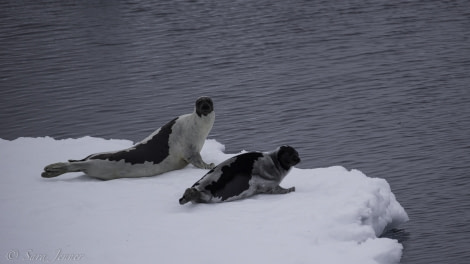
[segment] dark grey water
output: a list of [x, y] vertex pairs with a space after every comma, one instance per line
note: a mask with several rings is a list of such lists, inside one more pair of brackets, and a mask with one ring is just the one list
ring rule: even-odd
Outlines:
[[270, 150], [281, 144], [290, 144], [298, 149], [303, 160], [299, 167], [310, 168], [338, 165], [358, 169], [373, 177], [385, 178], [411, 218], [400, 232], [388, 235], [399, 239], [405, 247], [402, 263], [468, 263], [470, 256], [470, 43], [470, 1], [336, 1], [268, 0], [128, 1], [0, 1], [0, 138], [51, 136], [58, 138], [74, 138], [89, 135], [97, 137], [140, 140], [175, 116], [192, 111], [194, 100], [201, 95], [211, 95], [215, 102], [217, 120], [210, 136], [225, 144], [227, 153], [248, 150]]

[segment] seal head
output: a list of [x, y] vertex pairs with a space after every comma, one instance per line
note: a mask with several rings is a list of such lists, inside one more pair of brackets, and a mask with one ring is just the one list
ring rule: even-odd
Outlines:
[[286, 170], [288, 170], [293, 166], [297, 165], [301, 160], [298, 153], [294, 148], [290, 146], [285, 145], [280, 147], [278, 152], [277, 154], [277, 158], [282, 168]]
[[196, 112], [199, 117], [204, 116], [206, 116], [211, 113], [214, 109], [213, 102], [211, 98], [206, 96], [201, 96], [203, 97], [198, 98], [195, 104]]

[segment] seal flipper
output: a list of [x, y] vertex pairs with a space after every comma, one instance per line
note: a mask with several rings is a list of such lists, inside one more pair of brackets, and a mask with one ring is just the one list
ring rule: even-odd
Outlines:
[[203, 161], [201, 156], [199, 152], [194, 152], [194, 153], [188, 157], [184, 159], [191, 164], [198, 168], [203, 169], [212, 169], [216, 166], [215, 165], [214, 163], [208, 164]]
[[187, 203], [191, 201], [196, 202], [200, 201], [201, 193], [194, 188], [188, 188], [183, 195], [183, 197], [179, 199], [179, 203], [182, 205]]
[[56, 177], [63, 174], [68, 172], [68, 168], [67, 163], [61, 162], [57, 163], [54, 163], [49, 165], [44, 168], [44, 172], [40, 175], [44, 178], [49, 178]]
[[69, 162], [61, 162], [57, 163], [54, 163], [49, 165], [44, 168], [44, 172], [40, 175], [44, 178], [51, 178], [56, 177], [65, 173], [72, 172], [78, 172], [83, 171], [83, 170], [76, 167], [77, 166], [71, 166], [73, 165]]
[[269, 194], [284, 194], [288, 193], [293, 192], [295, 191], [295, 187], [291, 187], [287, 189], [283, 188], [279, 185], [275, 187], [270, 189], [264, 190], [258, 190], [258, 193]]

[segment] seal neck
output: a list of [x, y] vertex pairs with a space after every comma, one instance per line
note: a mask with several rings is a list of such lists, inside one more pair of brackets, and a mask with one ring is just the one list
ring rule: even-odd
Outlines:
[[291, 166], [287, 164], [283, 164], [280, 162], [279, 155], [279, 150], [277, 150], [271, 153], [270, 152], [270, 156], [274, 163], [276, 167], [277, 167], [285, 171], [289, 171], [291, 168]]

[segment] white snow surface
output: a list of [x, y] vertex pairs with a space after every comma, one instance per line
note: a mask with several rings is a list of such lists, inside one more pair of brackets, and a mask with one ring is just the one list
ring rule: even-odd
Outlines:
[[[133, 145], [129, 140], [108, 140], [90, 137], [60, 140], [45, 138], [20, 138], [10, 141], [0, 139], [0, 255], [1, 263], [212, 263], [274, 263], [358, 263], [362, 264], [385, 263], [399, 263], [403, 246], [394, 239], [378, 237], [387, 229], [396, 227], [408, 220], [406, 212], [397, 201], [386, 180], [368, 177], [358, 170], [348, 170], [340, 166], [311, 169], [292, 169], [280, 185], [284, 187], [296, 186], [296, 192], [282, 195], [259, 195], [243, 200], [217, 204], [188, 204], [181, 206], [178, 202], [184, 191], [208, 172], [191, 166], [154, 177], [105, 181], [93, 179], [80, 173], [71, 173], [50, 179], [41, 178], [40, 174], [46, 165], [69, 159], [80, 159], [92, 153], [122, 149]], [[223, 145], [213, 139], [207, 139], [201, 154], [206, 163], [219, 163], [236, 154], [225, 154]]]

